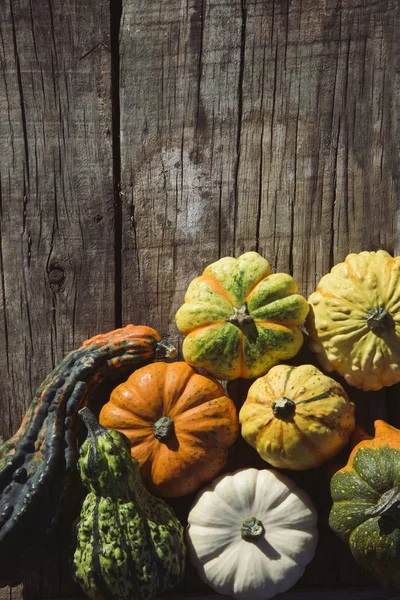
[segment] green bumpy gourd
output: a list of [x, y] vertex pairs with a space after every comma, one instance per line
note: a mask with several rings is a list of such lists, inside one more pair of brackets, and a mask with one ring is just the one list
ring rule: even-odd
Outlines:
[[74, 579], [92, 600], [147, 600], [164, 591], [178, 585], [183, 577], [185, 564], [185, 548], [183, 527], [165, 502], [149, 494], [142, 483], [138, 461], [131, 457], [129, 441], [123, 434], [100, 426], [89, 409], [85, 408], [79, 411], [88, 429], [88, 437], [82, 445], [78, 464], [82, 481], [89, 492], [84, 500], [76, 532], [76, 542], [72, 565]]

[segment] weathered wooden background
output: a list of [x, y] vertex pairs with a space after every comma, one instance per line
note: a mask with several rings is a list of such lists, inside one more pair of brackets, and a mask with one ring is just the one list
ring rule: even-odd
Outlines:
[[[350, 252], [382, 248], [400, 253], [399, 210], [400, 0], [122, 0], [37, 0], [0, 0], [0, 436], [5, 440], [16, 430], [38, 384], [63, 356], [89, 336], [130, 322], [152, 325], [179, 347], [181, 340], [173, 320], [189, 281], [217, 258], [255, 249], [269, 259], [274, 269], [293, 273], [303, 294], [311, 293], [320, 277]], [[375, 585], [369, 574], [361, 570], [327, 526], [329, 467], [293, 476], [311, 495], [320, 513], [320, 545], [298, 586], [284, 598], [399, 598], [398, 592], [365, 591]], [[81, 596], [68, 575], [68, 539], [58, 539], [41, 571], [26, 574], [25, 599], [30, 600]], [[383, 417], [400, 426], [399, 390], [395, 387], [381, 393], [350, 393], [357, 404], [357, 420], [371, 430], [374, 418]], [[255, 454], [239, 441], [230, 466], [261, 465]], [[211, 593], [190, 571], [182, 595]], [[2, 589], [0, 599], [18, 599], [22, 589]], [[240, 404], [246, 384], [232, 384], [231, 393]], [[181, 516], [192, 499], [175, 503]], [[312, 360], [305, 348], [299, 360]], [[361, 591], [342, 591], [353, 586]]]

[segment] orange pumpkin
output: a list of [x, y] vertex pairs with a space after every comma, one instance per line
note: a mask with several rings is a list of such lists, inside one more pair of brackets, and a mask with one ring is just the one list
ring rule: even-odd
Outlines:
[[211, 480], [221, 471], [226, 462], [229, 448], [237, 437], [239, 428], [237, 415], [234, 403], [225, 393], [221, 385], [209, 377], [199, 374], [185, 362], [164, 363], [157, 362], [137, 370], [123, 383], [114, 389], [108, 402], [102, 408], [99, 419], [101, 425], [125, 433], [131, 444], [131, 455], [140, 462], [142, 476], [147, 488], [153, 493], [163, 497], [177, 497], [186, 495], [198, 489], [202, 484]]

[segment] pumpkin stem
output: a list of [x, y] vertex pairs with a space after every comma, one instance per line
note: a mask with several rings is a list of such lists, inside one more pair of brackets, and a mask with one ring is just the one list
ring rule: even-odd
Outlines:
[[156, 356], [158, 359], [165, 358], [169, 358], [174, 359], [177, 355], [177, 351], [175, 347], [164, 340], [160, 340], [156, 345]]
[[393, 319], [391, 315], [387, 309], [383, 307], [373, 307], [366, 315], [366, 320], [368, 328], [374, 333], [377, 334], [382, 333], [388, 329], [393, 328], [394, 324]]
[[252, 316], [248, 312], [247, 304], [245, 303], [239, 308], [233, 306], [234, 314], [229, 317], [226, 320], [235, 324], [239, 326], [243, 325], [246, 323], [251, 323], [254, 321]]
[[154, 435], [160, 442], [165, 443], [171, 439], [174, 434], [174, 421], [167, 416], [163, 416], [154, 423], [153, 428]]
[[93, 438], [98, 435], [104, 432], [104, 428], [99, 425], [98, 421], [94, 415], [88, 407], [82, 407], [78, 412], [84, 423], [88, 431], [88, 435]]
[[265, 530], [261, 521], [254, 517], [249, 517], [242, 522], [241, 529], [241, 537], [246, 541], [253, 541], [265, 534]]
[[380, 498], [376, 505], [372, 507], [365, 510], [365, 515], [369, 517], [384, 516], [388, 517], [395, 516], [399, 515], [400, 503], [400, 489], [396, 487], [384, 493]]
[[276, 418], [284, 420], [288, 420], [292, 419], [295, 413], [296, 407], [296, 403], [287, 397], [283, 396], [278, 399], [272, 403], [272, 412]]

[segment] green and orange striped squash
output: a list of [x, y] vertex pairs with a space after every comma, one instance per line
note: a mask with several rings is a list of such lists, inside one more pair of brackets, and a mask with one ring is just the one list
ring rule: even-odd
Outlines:
[[182, 349], [185, 360], [193, 366], [205, 368], [210, 374], [219, 379], [254, 378], [264, 374], [279, 361], [291, 358], [298, 352], [303, 342], [303, 335], [299, 327], [307, 315], [309, 308], [307, 301], [297, 293], [297, 284], [290, 275], [283, 273], [272, 274], [268, 261], [256, 252], [248, 252], [236, 258], [225, 257], [209, 265], [200, 276], [191, 281], [185, 295], [185, 301], [176, 314], [176, 325], [185, 336]]
[[242, 426], [242, 435], [251, 446], [255, 448], [263, 459], [275, 467], [303, 470], [318, 466], [334, 456], [346, 445], [355, 426], [354, 406], [339, 383], [325, 375], [314, 366], [305, 364], [297, 367], [285, 365], [276, 365], [263, 377], [257, 379], [250, 388], [246, 399], [239, 413], [239, 419]]

